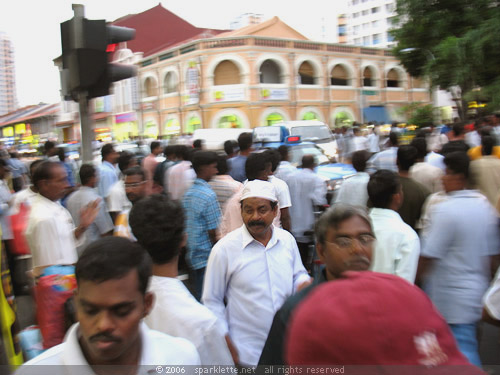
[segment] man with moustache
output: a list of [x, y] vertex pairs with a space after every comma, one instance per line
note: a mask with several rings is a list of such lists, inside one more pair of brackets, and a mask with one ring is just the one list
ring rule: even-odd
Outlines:
[[276, 192], [273, 185], [267, 181], [253, 180], [245, 184], [241, 198], [241, 213], [244, 225], [228, 234], [213, 247], [208, 262], [205, 278], [202, 301], [219, 318], [236, 349], [239, 357], [234, 361], [243, 366], [253, 366], [257, 364], [275, 313], [285, 300], [296, 291], [310, 284], [310, 279], [302, 263], [296, 243], [291, 233], [271, 225], [278, 211]]
[[77, 262], [75, 270], [77, 285], [75, 296], [75, 305], [79, 321], [70, 328], [63, 343], [51, 348], [27, 363], [19, 369], [18, 374], [38, 374], [42, 371], [40, 365], [52, 365], [49, 373], [74, 374], [116, 374], [118, 369], [109, 366], [119, 366], [120, 373], [131, 374], [156, 372], [157, 365], [200, 365], [200, 358], [193, 344], [185, 339], [171, 336], [148, 328], [141, 320], [148, 315], [153, 305], [154, 295], [146, 290], [152, 271], [151, 257], [140, 246], [124, 238], [106, 237], [95, 242], [87, 247]]
[[318, 278], [314, 280], [313, 284], [287, 299], [275, 316], [266, 342], [259, 361], [259, 365], [284, 365], [285, 333], [291, 317], [297, 307], [317, 285], [341, 278], [344, 271], [366, 271], [370, 267], [375, 239], [370, 219], [365, 209], [358, 206], [347, 205], [339, 203], [334, 205], [321, 216], [315, 225], [316, 249], [319, 258], [325, 265]]

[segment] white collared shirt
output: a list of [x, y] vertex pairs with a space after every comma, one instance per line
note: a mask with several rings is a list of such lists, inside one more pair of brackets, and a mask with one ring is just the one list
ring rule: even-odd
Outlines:
[[[308, 281], [309, 277], [301, 261], [296, 242], [290, 233], [274, 226], [271, 238], [266, 247], [251, 236], [245, 224], [216, 243], [211, 252], [206, 270], [202, 301], [219, 319], [224, 325], [238, 351], [241, 364], [250, 366], [257, 365], [275, 314], [289, 296], [293, 294], [301, 283]], [[227, 305], [223, 302], [227, 299]]]
[[420, 252], [420, 241], [416, 232], [402, 220], [400, 215], [395, 211], [389, 209], [373, 208], [370, 212], [370, 217], [372, 221], [373, 229], [376, 239], [376, 245], [374, 250], [371, 268], [372, 271], [396, 275], [401, 277], [414, 284]]
[[[80, 243], [75, 240], [74, 231], [75, 227], [70, 212], [58, 202], [54, 202], [39, 194], [33, 199], [33, 204], [29, 215], [26, 236], [32, 255], [33, 267], [60, 264], [75, 264], [78, 258], [76, 248]], [[80, 242], [84, 239], [82, 235]]]
[[[200, 365], [200, 361], [199, 356], [193, 344], [187, 340], [182, 338], [173, 337], [157, 331], [151, 330], [141, 321], [139, 329], [142, 347], [140, 359], [138, 363], [139, 366], [152, 366], [153, 374], [156, 366], [183, 365]], [[84, 355], [79, 343], [79, 323], [75, 323], [69, 330], [63, 343], [51, 348], [28, 362], [18, 370], [17, 374], [32, 374], [36, 373], [29, 367], [24, 366], [43, 365], [50, 365], [59, 367], [53, 367], [54, 373], [63, 373], [72, 374], [76, 372], [78, 374], [94, 374]], [[151, 373], [148, 368], [141, 367], [138, 373]], [[62, 366], [71, 366], [66, 368]]]
[[149, 290], [155, 294], [155, 303], [153, 309], [145, 319], [145, 323], [151, 328], [170, 335], [187, 339], [195, 345], [200, 357], [202, 365], [234, 365], [233, 361], [225, 340], [225, 330], [212, 311], [198, 302], [180, 280], [168, 277], [152, 276]]

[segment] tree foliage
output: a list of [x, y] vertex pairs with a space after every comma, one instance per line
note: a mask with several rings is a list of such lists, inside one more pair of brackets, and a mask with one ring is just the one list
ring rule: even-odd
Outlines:
[[[397, 10], [400, 27], [392, 32], [398, 44], [394, 51], [396, 55], [410, 74], [416, 76], [429, 76], [433, 85], [446, 89], [458, 86], [464, 99], [466, 94], [479, 87], [488, 98], [489, 103], [488, 108], [492, 110], [500, 108], [500, 68], [500, 34], [498, 30], [500, 23], [500, 6], [498, 1], [488, 0], [397, 0]], [[401, 52], [411, 47], [412, 52]]]
[[415, 125], [420, 127], [427, 126], [433, 123], [433, 106], [430, 104], [425, 105], [419, 102], [413, 102], [409, 104], [404, 106], [399, 109], [400, 114], [404, 115], [407, 120], [408, 124]]

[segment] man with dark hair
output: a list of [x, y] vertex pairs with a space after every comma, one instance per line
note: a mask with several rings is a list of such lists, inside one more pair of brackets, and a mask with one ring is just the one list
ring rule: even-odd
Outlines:
[[453, 124], [452, 131], [448, 132], [449, 142], [443, 145], [441, 152], [442, 155], [446, 156], [448, 153], [458, 151], [466, 152], [469, 150], [469, 146], [465, 142], [465, 124], [461, 122]]
[[476, 326], [481, 318], [482, 306], [482, 298], [490, 282], [492, 273], [490, 267], [492, 257], [499, 254], [499, 237], [498, 220], [495, 208], [480, 194], [471, 190], [467, 190], [469, 174], [469, 158], [465, 152], [451, 152], [446, 155], [444, 161], [447, 168], [443, 180], [444, 189], [448, 194], [448, 199], [435, 207], [432, 215], [431, 226], [423, 244], [418, 272], [424, 289], [450, 326], [460, 349], [472, 364], [480, 366], [476, 333]]
[[203, 146], [204, 142], [202, 139], [197, 139], [193, 141], [193, 148], [195, 151], [199, 151], [203, 150]]
[[272, 223], [278, 211], [275, 187], [267, 181], [255, 180], [246, 182], [240, 200], [243, 225], [219, 241], [213, 248], [209, 258], [203, 294], [203, 302], [219, 319], [225, 326], [225, 330], [235, 344], [239, 358], [234, 362], [244, 366], [253, 366], [257, 364], [275, 313], [288, 296], [311, 282], [301, 262], [296, 242], [290, 233], [282, 229], [275, 227]]
[[55, 143], [51, 141], [46, 141], [44, 144], [44, 152], [45, 156], [47, 159], [52, 157], [55, 156], [56, 156], [57, 151]]
[[[135, 166], [124, 171], [124, 184], [126, 196], [132, 206], [141, 199], [150, 193], [147, 185], [148, 181], [146, 179], [146, 173], [140, 166]], [[129, 219], [130, 207], [117, 215], [115, 222], [114, 236], [124, 237], [134, 241], [136, 240], [129, 226]]]
[[416, 162], [409, 168], [409, 177], [425, 186], [432, 194], [442, 190], [441, 178], [444, 173], [441, 169], [426, 162], [425, 158], [427, 154], [427, 142], [425, 137], [417, 137], [412, 140], [411, 144], [417, 151]]
[[236, 156], [228, 160], [230, 167], [230, 174], [236, 181], [243, 182], [247, 179], [245, 172], [245, 164], [248, 157], [252, 151], [253, 137], [252, 133], [249, 132], [240, 134], [238, 138], [239, 151], [239, 155]]
[[[19, 212], [19, 208], [22, 203], [31, 207], [33, 203], [33, 200], [37, 193], [36, 189], [33, 184], [31, 184], [20, 191], [16, 193], [12, 196], [11, 207], [11, 216]], [[34, 171], [39, 164], [43, 162], [43, 159], [37, 159], [30, 164], [29, 169], [29, 178], [32, 182], [33, 179]]]
[[430, 192], [427, 188], [418, 182], [410, 178], [409, 174], [409, 170], [414, 164], [417, 159], [417, 150], [415, 147], [408, 145], [400, 146], [397, 152], [397, 164], [399, 172], [400, 181], [402, 186], [403, 200], [398, 210], [398, 212], [405, 223], [406, 223], [416, 231], [417, 223], [421, 216], [423, 206]]
[[102, 163], [99, 168], [99, 172], [98, 193], [102, 198], [106, 198], [112, 185], [118, 181], [118, 174], [116, 170], [115, 166], [118, 160], [119, 154], [115, 150], [113, 144], [106, 144], [101, 148]]
[[158, 164], [158, 162], [156, 159], [162, 151], [161, 143], [158, 141], [152, 141], [150, 147], [151, 153], [143, 159], [142, 164], [142, 168], [145, 170], [147, 179], [148, 181], [152, 181], [155, 170]]
[[[48, 350], [41, 355], [30, 361], [25, 365], [54, 365], [53, 371], [65, 373], [69, 370], [56, 366], [78, 366], [86, 373], [100, 373], [106, 369], [102, 366], [111, 365], [134, 369], [135, 374], [140, 366], [152, 367], [139, 372], [156, 372], [158, 364], [179, 365], [200, 365], [200, 359], [193, 344], [183, 338], [174, 337], [148, 328], [141, 320], [148, 315], [153, 305], [154, 295], [147, 291], [148, 281], [151, 274], [151, 259], [141, 247], [123, 238], [109, 237], [98, 240], [90, 245], [84, 252], [77, 263], [75, 271], [77, 286], [75, 293], [75, 305], [79, 322], [70, 328], [63, 343]], [[31, 372], [30, 368], [22, 367], [20, 373]]]
[[292, 165], [289, 161], [289, 147], [286, 145], [282, 145], [278, 147], [278, 152], [280, 156], [280, 161], [278, 166], [274, 174], [278, 178], [288, 183], [288, 180], [290, 176], [297, 172], [297, 168]]
[[176, 200], [182, 200], [185, 193], [193, 183], [196, 178], [196, 174], [192, 167], [189, 150], [186, 145], [176, 145], [176, 157], [179, 162], [167, 169], [166, 175], [167, 183], [166, 188], [171, 199]]
[[374, 232], [377, 239], [372, 266], [373, 271], [397, 275], [412, 283], [414, 282], [417, 269], [420, 250], [420, 242], [417, 233], [403, 221], [397, 211], [401, 206], [404, 199], [404, 195], [400, 179], [396, 173], [388, 170], [379, 170], [371, 176], [367, 186], [368, 195], [373, 207], [370, 212]]
[[227, 158], [222, 155], [217, 155], [217, 166], [218, 174], [209, 181], [209, 185], [216, 194], [219, 205], [221, 212], [223, 212], [228, 201], [232, 196], [242, 189], [243, 184], [239, 182], [234, 180], [228, 173], [228, 165]]
[[364, 150], [353, 152], [351, 159], [351, 163], [357, 172], [354, 176], [350, 177], [342, 182], [335, 196], [334, 196], [332, 204], [342, 203], [367, 207], [368, 195], [366, 187], [370, 177], [365, 171], [368, 159], [370, 154]]
[[178, 273], [178, 265], [180, 250], [186, 243], [184, 213], [181, 204], [162, 195], [152, 195], [138, 202], [132, 209], [130, 215], [130, 225], [135, 236], [142, 247], [147, 250], [153, 261], [153, 273], [149, 289], [156, 297], [156, 302], [150, 314], [145, 318], [145, 322], [151, 328], [176, 337], [182, 337], [194, 343], [200, 356], [202, 365], [232, 365], [233, 361], [225, 340], [225, 333], [216, 316], [207, 308], [196, 301], [181, 281], [177, 279]]
[[276, 177], [274, 174], [280, 162], [280, 153], [275, 149], [267, 149], [264, 153], [268, 160], [271, 164], [271, 173], [268, 178], [268, 181], [274, 185], [276, 189], [276, 193], [278, 197], [280, 213], [279, 217], [278, 226], [280, 226], [286, 230], [291, 231], [291, 221], [289, 208], [292, 206], [289, 188], [286, 182]]
[[161, 189], [164, 193], [168, 193], [167, 190], [167, 184], [166, 173], [169, 168], [176, 164], [177, 160], [175, 153], [175, 148], [173, 145], [169, 145], [164, 148], [164, 152], [165, 160], [158, 164], [156, 167], [153, 178], [154, 185], [161, 187]]
[[224, 151], [226, 154], [226, 158], [229, 159], [230, 159], [236, 156], [239, 148], [238, 149], [238, 145], [237, 141], [233, 140], [228, 140], [224, 142]]
[[103, 201], [99, 197], [95, 190], [97, 179], [96, 170], [94, 166], [90, 164], [83, 164], [80, 169], [79, 174], [81, 183], [81, 187], [70, 195], [68, 198], [66, 206], [72, 217], [75, 224], [78, 226], [80, 222], [80, 213], [82, 209], [95, 200], [99, 200], [99, 212], [94, 221], [89, 227], [86, 232], [85, 238], [82, 244], [77, 247], [78, 254], [81, 254], [84, 249], [91, 243], [97, 240], [102, 236], [113, 235], [113, 223], [110, 216], [107, 212]]
[[19, 160], [18, 152], [14, 151], [10, 153], [10, 158], [6, 160], [9, 166], [12, 176], [12, 183], [14, 192], [18, 192], [23, 189], [26, 182], [27, 181], [28, 169], [24, 163]]
[[121, 212], [131, 208], [131, 202], [127, 198], [124, 185], [124, 171], [138, 165], [138, 161], [134, 154], [126, 151], [122, 151], [118, 159], [118, 165], [120, 172], [120, 178], [116, 183], [112, 185], [106, 198], [106, 205], [113, 222], [116, 220], [117, 215]]
[[327, 192], [327, 187], [325, 181], [318, 176], [314, 170], [317, 166], [313, 155], [304, 155], [302, 158], [302, 164], [301, 169], [290, 178], [290, 190], [291, 200], [295, 203], [290, 207], [291, 225], [291, 232], [296, 239], [302, 262], [306, 269], [310, 269], [309, 254], [309, 248], [313, 243], [313, 239], [311, 233], [313, 229], [315, 221], [315, 206], [322, 206], [327, 204], [326, 196]]
[[341, 204], [337, 204], [322, 214], [315, 225], [316, 251], [319, 258], [325, 265], [320, 271], [319, 276], [315, 278], [312, 284], [288, 298], [283, 305], [276, 313], [259, 361], [259, 365], [285, 365], [284, 356], [286, 332], [291, 317], [295, 310], [317, 285], [343, 278], [342, 274], [347, 271], [367, 271], [370, 266], [375, 238], [373, 234], [371, 222], [366, 210], [360, 207]]
[[492, 154], [495, 141], [492, 136], [484, 136], [481, 138], [482, 152], [482, 157], [471, 162], [470, 167], [471, 183], [471, 187], [478, 190], [487, 197], [492, 205], [496, 206], [498, 199], [498, 194], [500, 190], [500, 159], [493, 155]]
[[194, 154], [193, 161], [193, 168], [197, 177], [193, 184], [184, 195], [182, 202], [186, 217], [186, 231], [188, 236], [186, 260], [192, 271], [195, 282], [195, 297], [199, 300], [201, 297], [205, 271], [209, 255], [212, 248], [216, 241], [216, 230], [220, 224], [221, 212], [217, 200], [217, 196], [208, 183], [217, 172], [217, 155], [213, 152], [203, 151], [199, 151]]
[[33, 183], [38, 193], [33, 202], [28, 221], [26, 236], [33, 259], [33, 267], [45, 266], [59, 264], [70, 264], [75, 263], [78, 257], [76, 247], [84, 233], [94, 220], [99, 211], [99, 200], [95, 200], [87, 205], [81, 212], [79, 225], [75, 228], [71, 215], [66, 208], [62, 207], [59, 201], [63, 196], [68, 185], [66, 172], [61, 163], [46, 161], [35, 167], [33, 178]]
[[388, 142], [388, 146], [386, 150], [377, 153], [372, 156], [369, 160], [367, 166], [367, 172], [372, 173], [381, 169], [385, 169], [397, 172], [398, 170], [396, 161], [397, 157], [398, 143], [399, 133], [393, 130], [389, 135]]

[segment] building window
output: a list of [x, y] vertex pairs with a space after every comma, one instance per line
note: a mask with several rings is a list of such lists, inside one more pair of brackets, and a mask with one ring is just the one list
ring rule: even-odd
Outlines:
[[219, 128], [241, 128], [243, 127], [243, 123], [241, 119], [238, 116], [234, 115], [228, 115], [220, 118], [220, 119], [217, 126]]
[[357, 25], [353, 27], [353, 34], [355, 35], [359, 34], [360, 30], [360, 25]]
[[164, 92], [165, 94], [169, 93], [173, 93], [178, 91], [177, 88], [177, 79], [175, 73], [171, 72], [170, 72], [165, 76], [164, 83]]
[[369, 14], [369, 10], [363, 10], [362, 13], [363, 16], [365, 16]]
[[380, 43], [381, 42], [380, 39], [380, 34], [374, 34], [372, 37], [373, 41], [373, 45], [376, 45]]
[[387, 81], [386, 83], [388, 88], [394, 88], [401, 87], [399, 79], [399, 75], [397, 71], [395, 69], [391, 69], [387, 74]]
[[353, 13], [352, 17], [353, 15], [353, 18], [355, 18], [359, 17], [359, 12], [355, 12], [357, 13]]
[[145, 82], [145, 91], [146, 97], [152, 97], [157, 96], [157, 87], [156, 82], [153, 78], [149, 77], [148, 77]]
[[307, 61], [302, 63], [299, 69], [300, 84], [308, 85], [312, 85], [315, 84], [314, 71], [312, 65], [308, 62]]
[[186, 125], [186, 133], [193, 133], [195, 130], [203, 128], [202, 127], [201, 122], [199, 117], [197, 116], [191, 116]]
[[371, 9], [371, 13], [373, 14], [379, 12], [379, 7], [375, 7]]
[[369, 36], [365, 36], [364, 38], [363, 36], [363, 45], [365, 46], [369, 46], [370, 44], [370, 38]]
[[266, 121], [265, 125], [267, 126], [271, 126], [277, 123], [283, 122], [284, 120], [283, 116], [281, 114], [277, 113], [271, 113], [271, 114], [267, 116], [265, 121]]
[[347, 71], [344, 66], [343, 66], [339, 64], [334, 67], [331, 73], [331, 85], [342, 86], [347, 86], [350, 84], [349, 81]]
[[365, 23], [361, 26], [363, 26], [363, 30], [367, 30], [369, 27], [369, 23]]
[[168, 120], [167, 121], [164, 126], [163, 136], [164, 135], [172, 135], [179, 134], [180, 132], [180, 125], [178, 120], [173, 118]]
[[390, 26], [394, 26], [397, 24], [397, 20], [396, 17], [391, 17], [387, 18], [387, 24]]
[[379, 21], [377, 20], [375, 21], [373, 21], [372, 24], [372, 28], [375, 28], [379, 27]]
[[363, 86], [368, 87], [376, 86], [373, 78], [372, 70], [368, 67], [366, 67], [363, 72]]
[[303, 115], [302, 120], [319, 120], [318, 115], [314, 112], [310, 111], [308, 112], [307, 112]]
[[214, 85], [223, 85], [240, 84], [240, 73], [238, 68], [233, 62], [228, 60], [225, 60], [218, 64], [214, 72]]
[[386, 4], [385, 7], [387, 12], [393, 12], [394, 10], [394, 4], [393, 4], [389, 3], [391, 4]]
[[260, 68], [260, 83], [278, 84], [282, 82], [280, 82], [280, 69], [278, 65], [274, 61], [270, 60], [265, 60], [262, 64]]
[[394, 40], [394, 39], [393, 35], [389, 32], [387, 34], [387, 41], [389, 42], [393, 42]]

